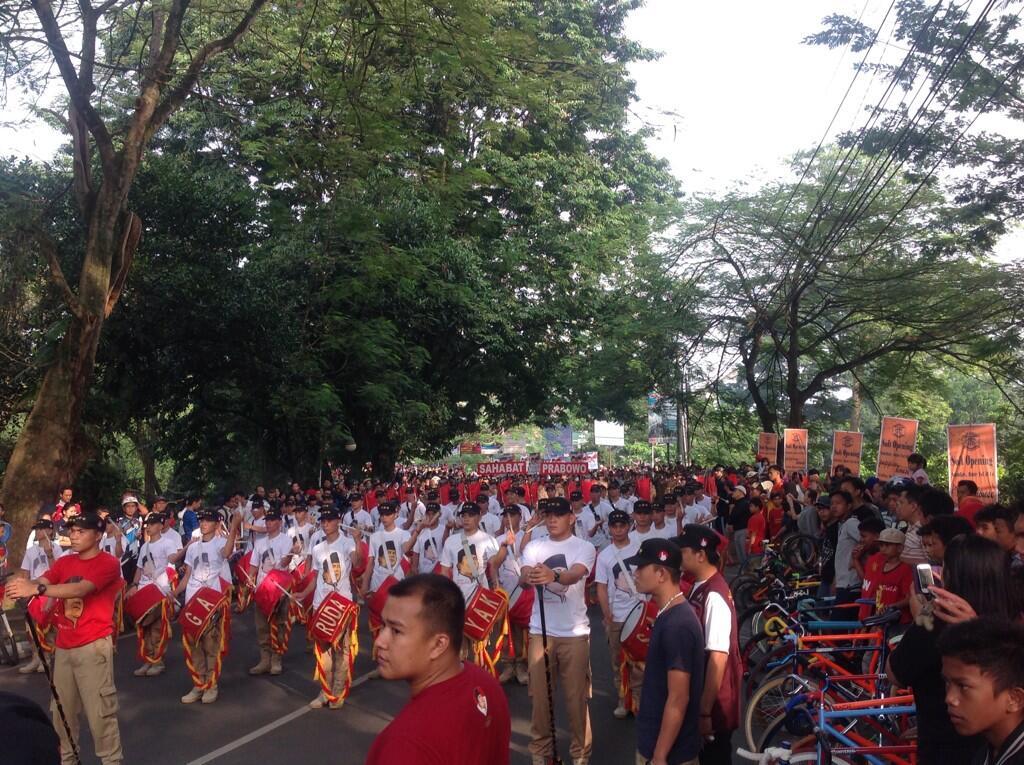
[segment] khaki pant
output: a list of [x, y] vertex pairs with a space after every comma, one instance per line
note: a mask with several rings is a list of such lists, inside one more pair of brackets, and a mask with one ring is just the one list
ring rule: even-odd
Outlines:
[[201, 682], [216, 687], [219, 678], [215, 674], [220, 647], [221, 619], [213, 619], [192, 649], [191, 660], [197, 676]]
[[162, 663], [167, 647], [167, 642], [165, 642], [161, 649], [159, 645], [161, 635], [163, 631], [163, 623], [159, 609], [156, 609], [157, 612], [150, 622], [141, 624], [143, 647], [143, 656], [149, 658], [156, 659], [155, 663]]
[[[117, 691], [114, 684], [112, 639], [107, 637], [73, 649], [57, 649], [54, 656], [53, 679], [75, 746], [79, 740], [79, 718], [84, 711], [94, 743], [96, 755], [104, 765], [121, 765], [123, 758], [117, 717], [118, 707]], [[75, 762], [74, 755], [55, 702], [51, 701], [53, 724], [61, 743], [62, 765], [70, 765]]]
[[345, 699], [348, 694], [347, 686], [350, 682], [349, 659], [351, 644], [350, 631], [346, 630], [336, 649], [325, 650], [321, 655], [321, 664], [329, 695], [337, 699]]
[[[571, 735], [570, 753], [573, 760], [589, 760], [592, 748], [592, 733], [589, 716], [588, 701], [591, 696], [591, 670], [589, 654], [589, 636], [567, 637], [549, 637], [547, 641], [553, 694], [561, 683], [566, 708], [568, 712]], [[551, 758], [555, 753], [555, 744], [551, 735], [550, 713], [547, 693], [542, 636], [530, 633], [528, 647], [529, 693], [532, 700], [531, 741], [528, 748], [533, 757]]]
[[[624, 657], [621, 651], [621, 634], [624, 624], [620, 622], [612, 622], [607, 631], [607, 638], [613, 671], [613, 676], [620, 705], [626, 701], [622, 698], [621, 670]], [[639, 710], [644, 671], [644, 666], [627, 660], [630, 692], [632, 696], [632, 708], [634, 712]]]
[[[254, 608], [256, 630], [258, 642], [261, 652], [269, 656], [272, 652], [270, 637], [270, 622], [259, 608]], [[283, 598], [277, 609], [273, 613], [272, 617], [275, 621], [278, 633], [282, 638], [287, 634], [288, 626], [288, 598]]]
[[[649, 765], [650, 760], [644, 757], [637, 751], [636, 756], [635, 765]], [[699, 758], [695, 758], [687, 761], [681, 761], [677, 763], [669, 763], [669, 765], [699, 765]]]

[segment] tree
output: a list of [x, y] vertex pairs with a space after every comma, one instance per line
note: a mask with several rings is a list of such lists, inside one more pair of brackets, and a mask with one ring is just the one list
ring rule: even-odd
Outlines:
[[837, 386], [847, 386], [868, 364], [892, 356], [920, 354], [942, 361], [958, 360], [1002, 379], [1019, 375], [1018, 361], [1010, 350], [1016, 331], [1013, 305], [1006, 297], [1014, 289], [1012, 271], [989, 263], [968, 233], [957, 226], [940, 192], [893, 179], [860, 210], [863, 177], [856, 173], [842, 183], [833, 176], [838, 152], [817, 158], [800, 184], [777, 184], [750, 195], [730, 194], [723, 198], [697, 200], [691, 207], [677, 247], [680, 258], [701, 273], [708, 330], [705, 343], [728, 359], [727, 368], [736, 362], [764, 431], [776, 431], [781, 423], [794, 428], [804, 425], [808, 405]]
[[[60, 241], [54, 237], [48, 204], [42, 204], [31, 224], [34, 245], [49, 266], [49, 276], [68, 313], [68, 322], [52, 363], [47, 368], [7, 466], [0, 497], [15, 523], [14, 550], [20, 549], [40, 500], [51, 498], [61, 483], [70, 480], [83, 465], [75, 443], [105, 319], [111, 315], [124, 289], [144, 225], [128, 205], [130, 192], [154, 135], [191, 94], [208, 63], [233, 47], [249, 28], [266, 0], [227, 5], [208, 15], [192, 7], [190, 0], [146, 3], [110, 0], [95, 5], [88, 0], [54, 7], [50, 0], [9, 3], [0, 14], [0, 43], [6, 56], [5, 77], [16, 76], [30, 87], [42, 90], [51, 67], [57, 71], [67, 96], [67, 114], [51, 113], [64, 127], [71, 141], [72, 189], [82, 234], [77, 259], [77, 289], [73, 289], [60, 263]], [[103, 113], [105, 89], [113, 77], [117, 87], [133, 99], [112, 117]], [[179, 54], [184, 32], [205, 35], [204, 44], [191, 49], [187, 61]], [[121, 29], [132, 29], [123, 46], [111, 45], [106, 33]], [[69, 40], [78, 39], [77, 52], [71, 53]]]

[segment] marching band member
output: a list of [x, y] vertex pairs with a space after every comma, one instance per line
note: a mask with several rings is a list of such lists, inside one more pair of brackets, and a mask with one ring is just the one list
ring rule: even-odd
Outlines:
[[651, 503], [643, 500], [639, 500], [633, 505], [632, 520], [635, 526], [634, 530], [630, 532], [629, 536], [632, 541], [640, 543], [647, 539], [655, 536], [653, 529], [653, 508]]
[[[500, 533], [502, 522], [500, 509], [495, 513], [490, 510], [492, 499], [486, 492], [482, 492], [476, 496], [476, 506], [478, 510], [479, 520], [479, 527], [492, 536], [495, 536]], [[460, 516], [464, 522], [465, 517], [460, 511]]]
[[[343, 523], [352, 528], [357, 528], [369, 535], [373, 530], [374, 524], [372, 516], [363, 507], [363, 498], [361, 494], [354, 492], [348, 495], [349, 507], [343, 515]], [[346, 535], [350, 534], [349, 530], [345, 530]]]
[[667, 509], [670, 504], [674, 506], [674, 496], [669, 496], [660, 498], [653, 503], [652, 511], [652, 517], [651, 536], [664, 539], [670, 539], [678, 535], [678, 527], [676, 523], [669, 524], [667, 521]]
[[54, 725], [61, 743], [61, 761], [63, 765], [72, 765], [80, 760], [75, 755], [79, 737], [79, 717], [84, 711], [91, 732], [96, 754], [103, 765], [121, 765], [123, 757], [117, 718], [118, 700], [114, 683], [112, 639], [114, 600], [122, 585], [118, 560], [98, 549], [106, 524], [96, 513], [84, 513], [69, 519], [67, 523], [73, 555], [66, 555], [56, 560], [51, 568], [36, 580], [12, 579], [7, 586], [7, 596], [14, 598], [42, 596], [58, 599], [53, 618], [57, 628], [56, 647], [53, 664], [53, 682], [70, 730], [70, 741], [64, 725], [60, 723], [56, 699], [51, 704]]
[[592, 740], [588, 703], [591, 693], [589, 644], [590, 626], [585, 603], [586, 578], [595, 566], [596, 550], [592, 544], [572, 534], [572, 511], [568, 500], [563, 497], [548, 498], [545, 508], [545, 522], [549, 537], [531, 540], [523, 550], [521, 583], [544, 586], [535, 600], [530, 626], [529, 649], [529, 686], [532, 703], [531, 741], [529, 746], [534, 765], [543, 765], [555, 755], [555, 742], [551, 737], [540, 611], [542, 596], [546, 622], [548, 650], [551, 672], [562, 690], [569, 717], [572, 740], [570, 751], [574, 765], [587, 765], [591, 756]]
[[[502, 530], [509, 543], [506, 556], [498, 568], [499, 585], [508, 593], [512, 593], [519, 584], [521, 572], [521, 566], [518, 559], [523, 549], [523, 542], [526, 532], [522, 525], [521, 505], [517, 504], [509, 504], [503, 510], [504, 523]], [[512, 657], [499, 677], [499, 683], [507, 683], [514, 677], [520, 685], [527, 685], [529, 681], [527, 657], [528, 626], [509, 620]]]
[[731, 734], [739, 727], [742, 672], [742, 662], [739, 651], [737, 616], [729, 585], [719, 570], [720, 557], [718, 550], [720, 539], [714, 531], [702, 525], [688, 524], [677, 541], [682, 550], [682, 569], [696, 578], [689, 600], [704, 630], [705, 646], [705, 676], [700, 711], [700, 733], [705, 738], [700, 757], [701, 765], [728, 765], [732, 760]]
[[[281, 531], [282, 519], [279, 509], [265, 509], [262, 519], [267, 534], [255, 542], [248, 569], [248, 575], [254, 586], [257, 591], [272, 570], [287, 570], [292, 557], [299, 549], [297, 542]], [[259, 662], [248, 671], [251, 676], [265, 674], [278, 675], [282, 673], [282, 656], [286, 652], [290, 626], [288, 619], [288, 607], [289, 597], [280, 597], [275, 608], [269, 619], [258, 607], [253, 609], [261, 658]]]
[[417, 541], [420, 531], [419, 527], [414, 527], [413, 532], [397, 527], [396, 520], [397, 506], [391, 502], [384, 500], [374, 510], [380, 520], [380, 528], [370, 536], [369, 546], [370, 554], [361, 584], [370, 613], [370, 625], [371, 633], [376, 636], [380, 628], [380, 613], [375, 613], [376, 594], [378, 590], [388, 579], [399, 580], [404, 578], [411, 565], [406, 557]]
[[[340, 534], [341, 513], [331, 505], [321, 510], [320, 521], [325, 537], [312, 550], [311, 563], [315, 576], [308, 589], [300, 594], [298, 599], [303, 600], [313, 591], [313, 615], [334, 592], [352, 604], [354, 600], [351, 585], [350, 571], [352, 567], [361, 567], [364, 563], [360, 544], [362, 534], [358, 527], [351, 528], [351, 537]], [[358, 616], [355, 610], [355, 615], [337, 637], [329, 644], [319, 639], [313, 640], [316, 663], [315, 674], [321, 685], [321, 693], [308, 705], [313, 708], [340, 709], [348, 695], [357, 646], [353, 640]]]
[[[216, 509], [208, 508], [197, 513], [200, 537], [190, 542], [186, 549], [183, 575], [175, 591], [175, 597], [184, 592], [186, 607], [201, 589], [208, 588], [224, 595], [223, 564], [232, 554], [242, 525], [242, 516], [239, 512], [233, 515], [226, 540], [219, 532], [222, 516]], [[181, 698], [182, 703], [189, 704], [200, 700], [205, 704], [216, 702], [218, 695], [218, 682], [227, 639], [229, 614], [228, 601], [224, 598], [222, 606], [209, 616], [206, 626], [194, 642], [183, 633], [182, 637], [187, 667], [194, 687]]]
[[617, 719], [624, 719], [631, 711], [635, 713], [639, 706], [644, 666], [631, 661], [625, 656], [621, 646], [621, 634], [626, 617], [642, 598], [638, 592], [633, 579], [634, 570], [625, 561], [637, 553], [640, 542], [630, 539], [629, 530], [630, 522], [628, 514], [621, 510], [614, 510], [609, 515], [608, 519], [611, 542], [597, 557], [596, 569], [597, 599], [602, 611], [613, 672], [613, 678], [617, 684], [618, 704], [613, 713]]
[[[54, 542], [54, 525], [51, 519], [43, 518], [32, 525], [33, 537], [35, 544], [28, 546], [20, 567], [26, 572], [29, 581], [39, 579], [64, 553], [63, 549]], [[37, 634], [44, 653], [50, 654], [54, 651], [53, 639], [56, 627], [52, 623], [50, 609], [57, 604], [53, 603], [44, 605], [40, 599], [32, 604], [40, 603], [40, 608], [33, 608], [32, 613], [36, 623]], [[42, 664], [44, 658], [34, 651], [32, 661], [18, 669], [19, 673], [26, 674], [44, 671]], [[29, 643], [34, 649], [35, 643], [30, 637]], [[26, 623], [26, 631], [30, 627]]]
[[602, 496], [603, 488], [601, 484], [595, 482], [590, 487], [590, 494], [589, 501], [584, 507], [583, 511], [591, 514], [595, 522], [596, 530], [592, 535], [590, 540], [599, 551], [605, 548], [609, 542], [608, 515], [614, 509]]
[[426, 507], [425, 523], [413, 548], [412, 569], [417, 573], [440, 573], [439, 566], [441, 559], [441, 553], [448, 535], [448, 529], [440, 523], [441, 515], [441, 505], [436, 502], [427, 502]]
[[309, 520], [309, 507], [304, 505], [297, 505], [294, 511], [294, 524], [287, 530], [287, 534], [295, 543], [298, 549], [292, 559], [291, 567], [294, 568], [306, 561], [312, 549], [312, 539], [316, 528]]
[[398, 513], [400, 519], [402, 523], [402, 528], [409, 530], [415, 525], [421, 524], [425, 515], [425, 505], [421, 502], [416, 494], [411, 489], [407, 492], [405, 501], [401, 503]]
[[[507, 548], [499, 543], [492, 535], [480, 527], [483, 503], [467, 503], [462, 506], [460, 514], [463, 523], [461, 533], [450, 536], [445, 543], [441, 555], [441, 574], [453, 580], [459, 587], [468, 605], [478, 588], [490, 589], [489, 581], [496, 578], [496, 569], [506, 558]], [[487, 638], [478, 644], [467, 640], [467, 656], [483, 667]]]
[[[155, 584], [165, 596], [170, 596], [173, 586], [168, 569], [171, 558], [180, 550], [181, 542], [175, 533], [165, 533], [164, 517], [151, 511], [146, 517], [144, 528], [147, 538], [140, 548], [138, 565], [136, 569], [133, 583], [125, 593], [126, 601], [148, 585]], [[164, 656], [170, 634], [172, 612], [168, 601], [150, 611], [136, 626], [139, 647], [138, 654], [143, 663], [132, 673], [138, 677], [159, 675], [165, 671]]]

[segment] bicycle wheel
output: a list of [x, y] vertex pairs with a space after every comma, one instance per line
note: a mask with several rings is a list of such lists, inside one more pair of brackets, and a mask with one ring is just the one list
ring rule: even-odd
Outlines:
[[792, 688], [786, 688], [788, 676], [783, 676], [766, 683], [759, 685], [748, 701], [744, 710], [744, 734], [747, 747], [752, 750], [761, 751], [758, 747], [762, 739], [774, 723], [780, 723], [784, 729], [786, 703], [791, 694], [786, 692]]
[[816, 538], [805, 534], [794, 534], [784, 540], [780, 554], [789, 566], [800, 571], [809, 571], [817, 564], [819, 542]]

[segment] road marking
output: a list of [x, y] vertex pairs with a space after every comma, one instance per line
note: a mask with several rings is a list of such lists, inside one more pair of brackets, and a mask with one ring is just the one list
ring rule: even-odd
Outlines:
[[[298, 718], [313, 710], [307, 703], [287, 715], [249, 733], [195, 760], [191, 761], [186, 765], [205, 765], [226, 754], [245, 745]], [[369, 672], [354, 680], [350, 686], [350, 690], [360, 686], [371, 678], [374, 672]]]

